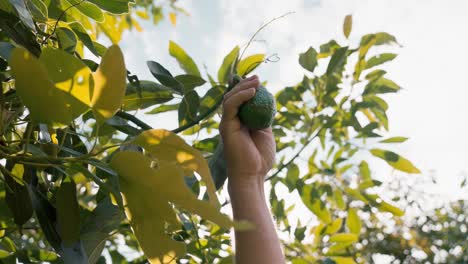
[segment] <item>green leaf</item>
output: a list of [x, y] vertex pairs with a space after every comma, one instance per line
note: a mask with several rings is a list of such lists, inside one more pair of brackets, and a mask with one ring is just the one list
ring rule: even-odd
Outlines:
[[222, 142], [219, 142], [213, 154], [209, 160], [208, 166], [209, 166], [210, 171], [216, 190], [220, 189], [224, 184], [227, 178], [227, 166], [226, 161], [224, 158], [224, 147]]
[[213, 107], [220, 104], [223, 98], [226, 88], [227, 87], [219, 85], [213, 87], [209, 90], [207, 92], [202, 98], [200, 102], [200, 113], [204, 113], [209, 110]]
[[164, 103], [173, 99], [172, 90], [169, 88], [154, 82], [145, 80], [140, 80], [139, 83], [141, 90], [139, 95], [137, 85], [136, 83], [128, 83], [127, 85], [126, 94], [123, 100], [123, 109], [126, 111], [131, 111], [139, 109], [144, 109], [153, 105], [158, 104]]
[[102, 122], [111, 117], [118, 111], [122, 104], [126, 88], [126, 71], [123, 54], [119, 47], [113, 44], [107, 51], [102, 59], [99, 67], [96, 72], [93, 73], [94, 85], [94, 89], [91, 104], [94, 113], [98, 121]]
[[348, 215], [346, 220], [346, 224], [350, 232], [355, 234], [358, 235], [359, 235], [361, 230], [362, 224], [360, 219], [357, 213], [357, 210], [353, 208], [349, 208], [351, 209], [348, 209]]
[[360, 175], [361, 179], [361, 181], [367, 181], [372, 180], [371, 175], [371, 173], [367, 162], [366, 161], [362, 161], [359, 166]]
[[348, 38], [351, 32], [352, 28], [352, 15], [347, 15], [344, 20], [343, 28], [343, 32], [345, 37]]
[[46, 22], [48, 18], [48, 11], [47, 7], [43, 1], [41, 0], [26, 0], [26, 4], [32, 15], [35, 20], [42, 22]]
[[221, 66], [218, 71], [218, 81], [221, 83], [227, 83], [229, 78], [229, 75], [233, 73], [233, 66], [239, 54], [239, 50], [240, 50], [238, 46], [236, 46], [224, 57], [223, 62]]
[[241, 60], [237, 66], [237, 74], [240, 76], [245, 76], [254, 70], [262, 63], [263, 63], [265, 56], [264, 54], [255, 54]]
[[73, 31], [81, 42], [92, 52], [95, 56], [100, 57], [104, 55], [105, 54], [95, 46], [95, 42], [93, 42], [91, 38], [88, 34], [86, 30], [82, 25], [81, 23], [77, 22], [73, 22], [68, 24]]
[[378, 79], [368, 83], [365, 87], [363, 95], [372, 94], [373, 94], [394, 93], [400, 91], [401, 87], [392, 81], [383, 77], [381, 77]]
[[337, 49], [331, 58], [327, 68], [326, 73], [327, 75], [331, 75], [338, 72], [341, 72], [346, 62], [348, 47], [343, 47], [338, 49]]
[[388, 138], [384, 140], [379, 141], [379, 143], [400, 143], [404, 142], [409, 139], [406, 137], [390, 137], [392, 138]]
[[179, 45], [172, 41], [170, 41], [169, 46], [169, 52], [171, 56], [175, 58], [178, 62], [180, 66], [187, 74], [196, 76], [200, 77], [200, 73], [198, 68], [194, 61], [193, 60]]
[[9, 0], [9, 1], [13, 6], [17, 12], [20, 19], [24, 24], [25, 25], [34, 31], [35, 31], [35, 26], [32, 18], [30, 13], [23, 0]]
[[196, 119], [200, 104], [200, 99], [197, 93], [193, 90], [185, 94], [179, 106], [178, 113], [179, 119], [179, 123], [180, 125], [184, 125], [192, 122]]
[[372, 57], [367, 61], [365, 69], [368, 69], [375, 66], [380, 65], [384, 63], [392, 60], [397, 57], [397, 54], [389, 53], [382, 53], [384, 54], [377, 55], [373, 57]]
[[390, 151], [379, 149], [371, 149], [370, 151], [372, 155], [373, 155], [386, 161], [389, 165], [398, 170], [409, 173], [413, 173], [417, 174], [421, 173], [419, 169], [414, 166], [410, 161], [395, 153]]
[[301, 53], [299, 56], [299, 64], [305, 69], [311, 72], [313, 72], [315, 68], [318, 64], [317, 59], [317, 53], [313, 47], [310, 47], [305, 53]]
[[181, 83], [184, 87], [184, 93], [186, 93], [191, 90], [192, 90], [197, 87], [201, 86], [206, 83], [206, 81], [200, 77], [195, 75], [185, 74], [187, 75], [181, 75], [175, 76], [175, 79]]
[[377, 32], [379, 33], [375, 33], [376, 42], [375, 45], [393, 44], [398, 44], [398, 43], [395, 37], [392, 35], [388, 33], [384, 32]]
[[356, 263], [352, 257], [332, 257], [331, 259], [337, 264], [356, 264]]
[[162, 84], [172, 89], [177, 93], [182, 95], [184, 91], [184, 87], [182, 83], [181, 83], [173, 77], [171, 73], [160, 64], [156, 62], [152, 61], [147, 61], [147, 65], [152, 75]]
[[317, 58], [319, 59], [321, 58], [325, 58], [336, 52], [335, 51], [341, 46], [334, 40], [330, 40], [330, 41], [320, 46], [320, 52]]
[[56, 31], [56, 35], [58, 40], [60, 49], [72, 54], [75, 50], [77, 44], [77, 40], [76, 36], [73, 31], [67, 28], [63, 27], [59, 27]]
[[304, 203], [309, 209], [309, 210], [317, 216], [320, 221], [326, 224], [328, 224], [332, 221], [330, 212], [323, 201], [320, 200], [320, 196], [316, 189], [309, 185], [305, 185], [307, 186], [304, 186], [301, 194], [301, 198]]
[[178, 110], [179, 106], [179, 104], [173, 104], [171, 105], [163, 105], [153, 108], [151, 111], [145, 112], [145, 114], [152, 115], [166, 112], [171, 111], [173, 111]]
[[287, 187], [290, 192], [294, 191], [297, 187], [297, 181], [299, 180], [300, 172], [299, 168], [296, 164], [292, 163], [286, 168], [288, 168], [285, 180], [284, 180]]
[[129, 2], [133, 2], [133, 0], [114, 0], [110, 1], [106, 0], [87, 0], [92, 3], [93, 3], [102, 9], [111, 13], [116, 14], [121, 14], [128, 13], [129, 9]]
[[80, 238], [80, 217], [79, 206], [77, 200], [76, 190], [76, 186], [74, 182], [70, 177], [66, 177], [62, 182], [56, 194], [57, 221], [59, 229], [59, 233], [63, 243], [67, 246], [71, 246], [77, 242]]
[[331, 242], [342, 243], [352, 242], [356, 242], [358, 241], [358, 237], [356, 234], [348, 233], [338, 233], [340, 234], [336, 234], [330, 237], [329, 241]]
[[70, 8], [71, 10], [76, 9], [81, 13], [86, 16], [94, 20], [99, 23], [104, 22], [104, 15], [100, 8], [94, 4], [87, 1], [77, 0], [65, 0], [60, 2], [63, 4], [63, 8], [67, 9]]
[[301, 95], [297, 90], [292, 87], [287, 87], [277, 93], [275, 97], [277, 102], [282, 105], [285, 106], [289, 103], [287, 102], [295, 102], [302, 101], [302, 99]]

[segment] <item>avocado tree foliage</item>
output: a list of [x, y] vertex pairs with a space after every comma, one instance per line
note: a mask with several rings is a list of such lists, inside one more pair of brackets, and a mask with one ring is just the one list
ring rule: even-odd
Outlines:
[[[0, 2], [0, 76], [2, 83], [0, 102], [0, 262], [106, 263], [103, 253], [114, 263], [138, 262], [165, 263], [232, 263], [230, 228], [251, 228], [248, 223], [234, 222], [219, 210], [229, 202], [216, 190], [208, 163], [219, 142], [217, 112], [233, 74], [246, 76], [265, 60], [264, 53], [241, 57], [240, 47], [233, 48], [222, 62], [217, 74], [202, 74], [197, 65], [184, 49], [174, 42], [169, 42], [169, 54], [179, 62], [181, 72], [174, 74], [156, 61], [148, 61], [147, 65], [155, 80], [141, 80], [127, 70], [121, 50], [116, 44], [125, 30], [141, 30], [137, 19], [152, 19], [157, 24], [167, 12], [171, 23], [175, 24], [177, 14], [186, 13], [172, 0], [159, 6], [150, 1], [132, 0], [103, 1], [97, 0], [10, 0]], [[375, 190], [382, 183], [372, 178], [368, 157], [374, 157], [405, 173], [420, 173], [412, 163], [398, 154], [386, 149], [386, 145], [404, 142], [404, 137], [382, 138], [381, 134], [388, 129], [387, 104], [381, 95], [399, 92], [400, 88], [378, 66], [395, 58], [396, 54], [389, 53], [367, 56], [371, 47], [397, 44], [395, 37], [385, 32], [364, 35], [356, 46], [331, 40], [316, 49], [311, 47], [299, 56], [298, 62], [304, 69], [304, 77], [293, 86], [284, 87], [276, 95], [278, 113], [273, 124], [278, 151], [278, 163], [267, 179], [271, 182], [270, 203], [280, 230], [292, 239], [284, 241], [287, 258], [293, 263], [366, 263], [359, 245], [363, 228], [362, 215], [382, 212], [397, 218], [405, 213]], [[295, 195], [317, 219], [317, 224], [290, 223], [287, 214], [295, 208], [285, 208], [285, 201], [276, 191], [282, 188]], [[179, 127], [172, 130], [154, 129], [133, 115], [134, 110], [144, 110], [145, 114], [154, 115], [172, 111], [178, 114]], [[348, 38], [351, 33], [352, 18], [345, 18], [344, 35]], [[107, 47], [97, 42], [98, 35], [106, 36], [114, 45]], [[101, 59], [98, 63], [86, 57], [85, 49]]]

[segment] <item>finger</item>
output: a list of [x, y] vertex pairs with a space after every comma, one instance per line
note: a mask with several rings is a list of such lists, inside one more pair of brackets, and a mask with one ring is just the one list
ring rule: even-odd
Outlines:
[[243, 81], [238, 84], [230, 91], [225, 94], [224, 98], [225, 100], [232, 96], [234, 94], [240, 91], [245, 90], [251, 88], [257, 88], [259, 85], [260, 84], [257, 76], [253, 76], [252, 79], [244, 79], [247, 81]]
[[238, 109], [242, 104], [250, 99], [255, 95], [256, 89], [254, 88], [249, 88], [251, 89], [246, 89], [238, 92], [234, 94], [224, 101], [223, 110], [223, 117], [226, 121], [234, 119], [237, 115], [238, 111]]

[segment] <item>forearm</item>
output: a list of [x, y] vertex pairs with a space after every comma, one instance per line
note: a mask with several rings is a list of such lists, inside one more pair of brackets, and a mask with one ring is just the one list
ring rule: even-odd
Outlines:
[[280, 264], [285, 262], [278, 237], [266, 202], [263, 184], [262, 177], [251, 177], [259, 180], [254, 183], [239, 182], [231, 179], [240, 179], [234, 176], [229, 179], [229, 192], [231, 200], [234, 218], [236, 221], [245, 220], [253, 224], [256, 228], [246, 231], [235, 231], [236, 258], [236, 263], [243, 264], [248, 264], [252, 263], [259, 264]]

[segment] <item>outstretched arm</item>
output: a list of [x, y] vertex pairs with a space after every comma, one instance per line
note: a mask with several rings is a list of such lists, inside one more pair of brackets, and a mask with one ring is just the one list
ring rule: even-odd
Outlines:
[[223, 105], [223, 116], [220, 127], [221, 134], [224, 146], [224, 156], [227, 162], [228, 180], [228, 188], [235, 220], [247, 220], [256, 227], [248, 231], [235, 231], [236, 264], [280, 264], [285, 262], [278, 237], [268, 208], [264, 190], [264, 180], [267, 173], [272, 167], [275, 157], [275, 143], [271, 128], [253, 131], [242, 125], [237, 115], [239, 106], [254, 96], [256, 89], [259, 85], [259, 81], [256, 75], [242, 81], [226, 94]]

